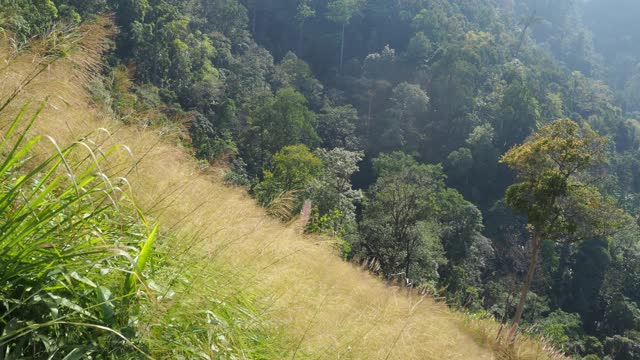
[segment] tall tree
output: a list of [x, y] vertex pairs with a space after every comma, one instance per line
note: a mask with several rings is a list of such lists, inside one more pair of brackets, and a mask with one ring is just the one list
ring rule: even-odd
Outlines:
[[256, 174], [262, 169], [266, 168], [272, 155], [279, 151], [285, 146], [297, 144], [303, 144], [314, 147], [320, 140], [314, 129], [316, 118], [315, 114], [306, 107], [307, 102], [303, 95], [291, 88], [286, 88], [278, 91], [275, 97], [256, 110], [254, 118], [250, 120], [250, 126], [245, 135], [244, 147], [241, 152], [248, 164], [250, 173]]
[[323, 106], [323, 86], [315, 77], [311, 69], [307, 63], [302, 60], [292, 52], [288, 52], [279, 64], [275, 67], [274, 81], [280, 88], [291, 87], [302, 94], [309, 102], [310, 108], [316, 112]]
[[345, 37], [345, 33], [346, 27], [350, 22], [352, 18], [360, 8], [362, 5], [362, 0], [332, 0], [327, 7], [327, 18], [332, 21], [338, 24], [341, 28], [339, 68], [340, 72], [342, 72], [344, 59]]
[[353, 190], [350, 178], [358, 171], [358, 164], [364, 157], [364, 153], [351, 151], [340, 148], [335, 148], [331, 150], [318, 149], [315, 154], [322, 160], [324, 167], [322, 174], [313, 181], [308, 188], [309, 196], [315, 211], [312, 215], [311, 222], [308, 227], [307, 231], [316, 231], [327, 232], [348, 241], [357, 236], [356, 205], [362, 198], [361, 190]]
[[434, 233], [425, 230], [434, 228], [424, 224], [435, 218], [436, 208], [435, 196], [444, 186], [444, 176], [440, 166], [419, 164], [412, 157], [401, 152], [395, 152], [391, 154], [384, 154], [374, 160], [374, 166], [378, 175], [378, 179], [369, 192], [369, 199], [365, 206], [362, 226], [363, 244], [367, 256], [376, 258], [380, 262], [383, 272], [387, 275], [402, 272], [407, 279], [411, 279], [416, 265], [423, 261], [419, 257], [422, 247], [431, 242], [430, 238]]
[[353, 151], [359, 149], [361, 145], [360, 140], [356, 134], [356, 129], [359, 122], [358, 112], [353, 106], [349, 105], [343, 106], [325, 106], [322, 111], [318, 116], [318, 122], [316, 131], [323, 141], [322, 145], [327, 149], [342, 148]]
[[300, 0], [297, 7], [296, 20], [298, 24], [298, 40], [296, 53], [301, 56], [302, 52], [302, 47], [304, 36], [304, 31], [305, 25], [308, 19], [312, 18], [316, 15], [316, 11], [311, 5], [309, 0]]
[[622, 211], [617, 208], [610, 199], [600, 193], [599, 189], [588, 182], [589, 170], [606, 161], [606, 151], [607, 139], [598, 135], [586, 125], [582, 128], [576, 123], [567, 119], [560, 119], [542, 128], [531, 138], [524, 143], [509, 150], [500, 160], [516, 171], [519, 182], [509, 187], [506, 192], [506, 201], [515, 211], [527, 216], [528, 226], [531, 236], [531, 258], [525, 282], [522, 288], [512, 327], [508, 335], [510, 342], [514, 340], [537, 264], [541, 246], [545, 240], [568, 243], [576, 242], [593, 237], [604, 237], [610, 235], [614, 229], [618, 227], [618, 220], [622, 218]]
[[497, 144], [502, 147], [502, 151], [509, 149], [514, 144], [522, 142], [531, 132], [537, 126], [541, 119], [539, 103], [535, 97], [529, 85], [524, 80], [518, 79], [507, 87], [501, 105], [501, 114], [494, 120], [497, 138]]
[[398, 85], [393, 89], [392, 96], [390, 100], [392, 105], [385, 114], [387, 122], [384, 127], [380, 141], [383, 145], [388, 147], [392, 150], [403, 150], [409, 152], [414, 152], [418, 150], [425, 124], [426, 117], [430, 99], [420, 86], [403, 82]]

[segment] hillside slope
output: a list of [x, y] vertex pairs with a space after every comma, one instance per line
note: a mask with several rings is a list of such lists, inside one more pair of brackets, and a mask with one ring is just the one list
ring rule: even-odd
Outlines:
[[[169, 256], [185, 252], [193, 254], [199, 275], [209, 287], [193, 289], [192, 295], [206, 297], [219, 292], [227, 299], [235, 294], [251, 293], [253, 301], [263, 314], [261, 319], [282, 338], [280, 351], [289, 358], [342, 359], [491, 359], [495, 354], [479, 345], [463, 328], [461, 317], [431, 299], [407, 295], [401, 290], [389, 287], [360, 269], [340, 260], [321, 239], [302, 236], [294, 224], [289, 226], [266, 216], [242, 190], [225, 187], [218, 175], [200, 170], [196, 161], [163, 129], [146, 129], [125, 125], [98, 109], [84, 90], [74, 71], [78, 63], [64, 61], [48, 67], [44, 73], [28, 85], [11, 106], [17, 107], [29, 99], [37, 103], [50, 97], [32, 132], [53, 136], [59, 143], [67, 144], [99, 128], [109, 129], [111, 136], [100, 136], [101, 141], [128, 145], [137, 162], [134, 172], [126, 172], [132, 162], [128, 151], [122, 151], [122, 164], [113, 163], [110, 172], [127, 176], [140, 207], [148, 216], [159, 221]], [[6, 66], [0, 75], [3, 84], [0, 95], [4, 96], [18, 86], [36, 63], [32, 54], [10, 57], [10, 51], [1, 51]], [[230, 292], [225, 286], [231, 286], [242, 286]], [[160, 307], [166, 309], [171, 307], [160, 301]]]

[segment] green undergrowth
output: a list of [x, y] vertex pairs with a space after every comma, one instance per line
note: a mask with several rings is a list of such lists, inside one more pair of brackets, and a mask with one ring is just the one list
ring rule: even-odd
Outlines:
[[492, 351], [498, 360], [563, 360], [568, 358], [565, 355], [555, 349], [553, 345], [546, 339], [534, 335], [532, 329], [528, 328], [522, 328], [519, 333], [516, 341], [512, 343], [507, 340], [505, 335], [510, 328], [499, 322], [490, 314], [484, 311], [478, 312], [464, 311], [460, 312], [461, 318], [460, 329], [467, 334], [479, 345]]
[[[236, 271], [232, 271], [225, 265], [220, 263], [214, 258], [195, 255], [191, 249], [182, 255], [166, 257], [159, 271], [154, 274], [154, 280], [150, 285], [158, 295], [156, 304], [145, 309], [144, 324], [144, 333], [153, 354], [159, 358], [184, 359], [274, 359], [283, 358], [285, 346], [284, 336], [278, 327], [270, 323], [264, 314], [268, 308], [268, 304], [260, 304], [257, 295], [246, 285], [247, 279]], [[177, 251], [170, 251], [172, 255]]]
[[[145, 358], [144, 345], [136, 337], [136, 319], [138, 305], [143, 298], [138, 291], [147, 254], [144, 250], [154, 240], [144, 219], [128, 196], [125, 179], [110, 179], [103, 170], [109, 156], [119, 148], [101, 149], [88, 137], [67, 147], [59, 147], [53, 138], [28, 137], [27, 132], [39, 113], [28, 120], [23, 119], [29, 106], [26, 104], [4, 132], [0, 167], [0, 285], [0, 359], [14, 359]], [[42, 159], [32, 156], [37, 146], [45, 147], [50, 155]]]
[[[30, 105], [25, 105], [17, 116], [11, 120], [0, 111], [6, 125], [2, 141], [0, 163], [0, 359], [137, 359], [150, 358], [185, 359], [272, 359], [280, 357], [280, 338], [274, 327], [269, 327], [256, 304], [256, 297], [248, 290], [242, 290], [241, 276], [216, 265], [215, 259], [197, 256], [195, 248], [167, 234], [159, 235], [159, 227], [149, 222], [132, 200], [130, 185], [125, 178], [109, 177], [110, 157], [127, 147], [118, 146], [102, 149], [98, 140], [103, 134], [91, 134], [67, 147], [60, 147], [53, 139], [27, 135], [39, 112], [25, 120]], [[170, 243], [182, 244], [179, 250]]]

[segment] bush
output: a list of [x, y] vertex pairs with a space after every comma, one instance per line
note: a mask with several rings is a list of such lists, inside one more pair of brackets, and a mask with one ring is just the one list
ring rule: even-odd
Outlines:
[[224, 181], [226, 185], [243, 187], [248, 189], [252, 185], [246, 170], [246, 165], [242, 159], [237, 158], [232, 161], [231, 166], [228, 172], [224, 176]]

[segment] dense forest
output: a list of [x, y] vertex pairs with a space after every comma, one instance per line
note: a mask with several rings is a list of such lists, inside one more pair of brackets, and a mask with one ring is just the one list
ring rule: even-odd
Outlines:
[[630, 0], [2, 0], [3, 28], [17, 35], [16, 48], [27, 45], [29, 39], [59, 27], [89, 21], [99, 14], [112, 13], [118, 28], [102, 81], [94, 81], [90, 90], [96, 104], [121, 117], [125, 122], [142, 126], [172, 124], [186, 129], [180, 141], [205, 163], [229, 168], [225, 181], [231, 186], [244, 186], [267, 212], [286, 221], [300, 215], [308, 218], [305, 231], [333, 237], [341, 256], [388, 280], [446, 298], [448, 305], [508, 322], [515, 316], [530, 333], [544, 335], [560, 350], [578, 358], [623, 360], [640, 358], [640, 28], [635, 15], [640, 13], [640, 2]]

